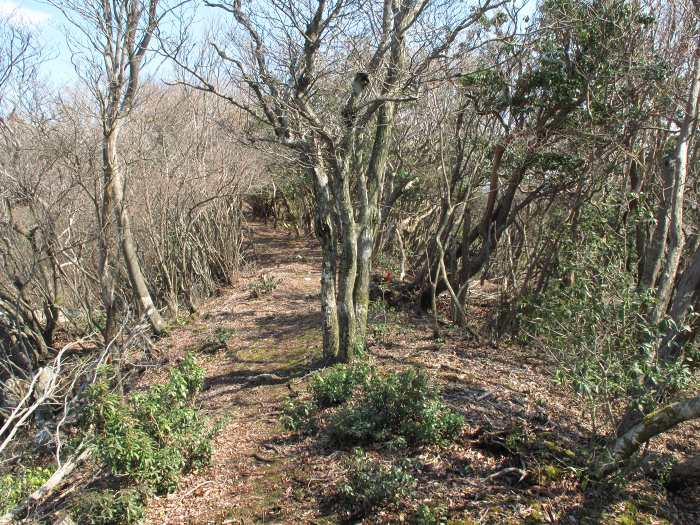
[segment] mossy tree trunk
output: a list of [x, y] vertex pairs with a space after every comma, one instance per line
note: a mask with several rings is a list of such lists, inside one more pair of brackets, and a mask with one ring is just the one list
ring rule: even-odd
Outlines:
[[639, 449], [641, 445], [656, 436], [669, 430], [679, 424], [700, 417], [700, 395], [693, 398], [671, 404], [645, 416], [640, 422], [633, 426], [622, 435], [617, 438], [610, 450], [612, 460], [599, 468], [597, 475], [603, 477], [615, 471]]

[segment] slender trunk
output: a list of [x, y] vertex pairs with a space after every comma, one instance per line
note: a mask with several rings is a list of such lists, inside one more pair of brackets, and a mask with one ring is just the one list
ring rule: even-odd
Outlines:
[[342, 362], [349, 362], [357, 349], [357, 331], [354, 298], [355, 283], [357, 275], [357, 226], [355, 221], [350, 190], [349, 172], [347, 163], [342, 163], [341, 172], [336, 174], [338, 184], [336, 194], [338, 211], [340, 223], [341, 245], [340, 265], [338, 281], [339, 352], [338, 360]]
[[640, 279], [640, 290], [648, 290], [653, 288], [657, 282], [662, 265], [668, 237], [670, 212], [671, 194], [671, 188], [673, 184], [673, 171], [665, 166], [662, 172], [662, 195], [655, 214], [655, 221], [656, 225], [643, 256], [644, 264]]
[[[100, 229], [99, 234], [99, 253], [98, 268], [100, 283], [101, 298], [105, 316], [104, 326], [102, 328], [102, 336], [106, 345], [116, 336], [116, 315], [117, 311], [116, 298], [116, 288], [114, 276], [115, 266], [115, 258], [112, 230], [113, 226], [111, 210], [113, 206], [111, 193], [104, 189], [102, 197], [101, 208], [99, 212]], [[105, 189], [109, 181], [106, 168], [107, 162], [107, 148], [103, 146], [103, 182]]]
[[126, 205], [123, 199], [124, 193], [124, 185], [123, 178], [118, 166], [117, 143], [118, 127], [114, 127], [111, 133], [107, 134], [104, 140], [104, 165], [105, 191], [112, 203], [118, 227], [121, 247], [130, 281], [140, 309], [147, 319], [156, 335], [162, 333], [164, 326], [161, 316], [153, 302], [142, 272], [136, 251], [130, 224], [130, 219]]
[[673, 157], [669, 159], [674, 175], [668, 250], [664, 266], [657, 289], [657, 302], [652, 317], [653, 322], [658, 323], [664, 316], [671, 297], [684, 244], [683, 225], [683, 211], [685, 191], [689, 161], [689, 147], [691, 136], [695, 127], [698, 114], [698, 97], [700, 93], [700, 39], [697, 40], [695, 48], [691, 88], [677, 142]]
[[683, 326], [692, 306], [700, 297], [700, 246], [696, 251], [690, 264], [680, 277], [674, 298], [669, 311], [669, 316], [673, 322], [662, 341], [659, 350], [659, 357], [661, 361], [671, 362], [681, 357], [683, 344], [685, 340]]
[[312, 175], [316, 203], [315, 210], [315, 230], [322, 248], [321, 293], [320, 297], [322, 316], [323, 350], [324, 360], [331, 362], [338, 359], [339, 349], [339, 337], [338, 314], [336, 303], [336, 285], [337, 235], [333, 213], [333, 208], [328, 177], [318, 147], [314, 145], [315, 151], [307, 151], [304, 159]]
[[[644, 229], [640, 221], [635, 219], [635, 248], [633, 254], [628, 257], [628, 271], [632, 271], [636, 266], [637, 282], [639, 284], [645, 265], [644, 257], [645, 253], [645, 240]], [[642, 190], [643, 179], [640, 173], [640, 163], [635, 159], [631, 161], [629, 170], [630, 190], [634, 195], [629, 204], [628, 215], [636, 216], [639, 210], [639, 196]]]
[[379, 205], [381, 191], [384, 185], [389, 146], [393, 128], [395, 109], [395, 103], [387, 102], [380, 108], [377, 118], [377, 127], [367, 173], [367, 179], [359, 182], [365, 186], [361, 191], [361, 196], [362, 205], [360, 215], [360, 229], [358, 237], [358, 251], [357, 274], [354, 290], [354, 298], [357, 323], [357, 340], [363, 344], [366, 338], [372, 259], [373, 250], [380, 222]]

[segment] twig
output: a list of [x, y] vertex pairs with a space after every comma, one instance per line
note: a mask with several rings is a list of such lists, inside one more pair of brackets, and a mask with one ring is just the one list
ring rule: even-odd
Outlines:
[[179, 498], [184, 499], [192, 494], [197, 490], [202, 487], [206, 485], [215, 483], [215, 481], [213, 480], [207, 480], [197, 485], [193, 488], [189, 490]]
[[528, 474], [526, 470], [514, 467], [510, 467], [501, 470], [492, 474], [488, 476], [481, 481], [485, 482], [490, 481], [501, 476], [514, 473], [520, 475], [520, 478], [518, 479], [518, 483], [522, 482]]

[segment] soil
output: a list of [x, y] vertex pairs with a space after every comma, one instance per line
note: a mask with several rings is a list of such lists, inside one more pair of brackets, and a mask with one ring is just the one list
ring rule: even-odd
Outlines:
[[[596, 484], [585, 480], [585, 461], [602, 443], [585, 417], [581, 399], [553, 381], [553, 364], [538, 350], [513, 343], [489, 342], [484, 319], [492, 293], [487, 284], [474, 295], [485, 305], [471, 309], [471, 328], [481, 334], [479, 342], [458, 328], [445, 324], [436, 338], [431, 320], [410, 310], [372, 308], [368, 356], [380, 369], [393, 370], [422, 366], [441, 387], [445, 401], [465, 416], [468, 425], [453, 445], [394, 451], [385, 446], [372, 447], [369, 454], [388, 462], [412, 457], [412, 474], [419, 480], [414, 496], [370, 512], [363, 518], [350, 516], [334, 499], [336, 487], [343, 482], [345, 460], [352, 451], [334, 449], [320, 436], [300, 437], [284, 431], [278, 420], [283, 402], [290, 397], [305, 397], [309, 374], [320, 366], [321, 348], [319, 300], [320, 252], [313, 240], [292, 238], [288, 233], [255, 224], [252, 261], [233, 286], [200, 306], [200, 313], [157, 344], [156, 352], [172, 363], [193, 350], [206, 371], [204, 387], [198, 401], [203, 411], [223, 428], [216, 434], [211, 467], [186, 476], [175, 494], [153, 499], [148, 506], [146, 524], [264, 523], [418, 523], [415, 513], [421, 504], [431, 508], [439, 523], [680, 523], [700, 523], [700, 488], [688, 486], [670, 494], [654, 474], [655, 462], [625, 474], [627, 483]], [[695, 422], [652, 442], [648, 450], [650, 458], [684, 458], [700, 450], [700, 423]], [[167, 367], [149, 369], [141, 378], [142, 385], [164, 381]]]

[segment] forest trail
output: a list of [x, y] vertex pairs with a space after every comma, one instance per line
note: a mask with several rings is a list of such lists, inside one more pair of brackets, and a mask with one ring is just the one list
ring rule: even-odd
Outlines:
[[[320, 250], [308, 239], [295, 240], [286, 233], [259, 225], [254, 225], [254, 249], [250, 269], [241, 273], [234, 287], [201, 306], [199, 317], [180, 328], [158, 344], [157, 349], [172, 360], [190, 350], [199, 350], [197, 356], [206, 371], [203, 390], [199, 399], [204, 413], [214, 420], [223, 421], [223, 428], [215, 435], [211, 468], [185, 476], [177, 492], [154, 500], [149, 505], [146, 522], [154, 524], [181, 523], [245, 523], [304, 522], [316, 510], [292, 499], [299, 481], [294, 479], [296, 467], [285, 453], [283, 445], [274, 441], [282, 433], [278, 421], [282, 401], [291, 394], [288, 380], [308, 374], [321, 352], [320, 317], [318, 302]], [[251, 290], [262, 277], [276, 281], [277, 287], [255, 299]], [[148, 384], [165, 378], [165, 370], [155, 370], [142, 379]], [[227, 347], [207, 351], [225, 340]]]
[[[146, 524], [340, 523], [345, 518], [333, 502], [334, 487], [343, 479], [348, 450], [336, 450], [321, 438], [289, 435], [278, 422], [284, 400], [304, 393], [307, 376], [317, 368], [322, 354], [319, 311], [320, 251], [312, 239], [296, 239], [287, 232], [252, 223], [250, 234], [254, 245], [234, 285], [200, 305], [200, 313], [157, 343], [156, 350], [170, 365], [149, 369], [140, 380], [140, 386], [166, 381], [169, 367], [191, 350], [205, 370], [204, 387], [197, 400], [204, 414], [222, 426], [213, 439], [212, 466], [184, 476], [176, 493], [151, 499], [147, 507]], [[434, 337], [430, 318], [377, 305], [370, 312], [368, 351], [371, 360], [384, 371], [419, 366], [441, 387], [443, 399], [465, 417], [467, 423], [460, 440], [446, 447], [426, 447], [412, 452], [419, 481], [415, 497], [367, 516], [370, 523], [405, 523], [421, 504], [440, 505], [467, 523], [534, 523], [578, 517], [561, 523], [617, 523], [610, 512], [626, 512], [626, 505], [643, 505], [649, 515], [688, 516], [671, 522], [696, 523], [697, 497], [665, 497], [648, 481], [633, 483], [631, 492], [607, 495], [579, 490], [580, 465], [565, 457], [573, 450], [584, 452], [594, 445], [585, 437], [592, 433], [582, 411], [581, 400], [552, 380], [553, 363], [538, 349], [507, 342], [475, 341], [453, 326], [444, 326], [439, 338]], [[682, 432], [671, 432], [665, 441], [654, 442], [654, 449], [682, 450], [693, 447], [700, 432], [700, 423], [692, 423]], [[473, 290], [470, 322], [487, 335], [489, 289]], [[485, 482], [513, 465], [527, 469], [528, 482], [514, 484], [504, 476]], [[383, 448], [381, 454], [400, 462], [404, 454]], [[518, 442], [517, 451], [504, 447], [500, 440]], [[490, 445], [478, 445], [490, 436], [496, 436]]]

